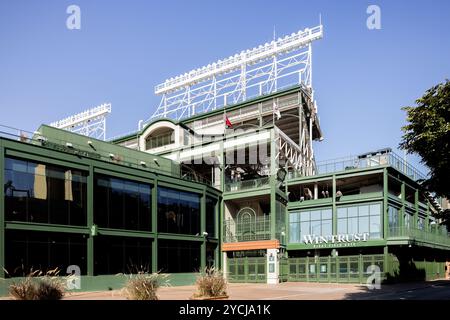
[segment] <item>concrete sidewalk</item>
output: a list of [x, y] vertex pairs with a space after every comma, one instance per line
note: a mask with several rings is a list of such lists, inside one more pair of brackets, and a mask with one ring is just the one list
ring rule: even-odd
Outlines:
[[[378, 296], [386, 294], [419, 289], [429, 287], [437, 284], [442, 285], [450, 285], [450, 281], [442, 280], [440, 281], [435, 281], [389, 285], [382, 285], [380, 290], [369, 290], [365, 285], [353, 284], [319, 283], [291, 282], [282, 283], [277, 285], [259, 284], [239, 284], [233, 283], [228, 286], [229, 300], [335, 300], [358, 299], [372, 299]], [[158, 290], [158, 296], [160, 300], [188, 300], [196, 290], [195, 286], [181, 286], [177, 287], [163, 287]], [[104, 299], [121, 300], [126, 299], [119, 290], [111, 291], [79, 293], [70, 294], [64, 298], [70, 300], [91, 300]]]
[[[295, 282], [287, 282], [275, 285], [242, 283], [232, 283], [228, 285], [228, 294], [230, 300], [338, 300], [383, 299], [383, 295], [388, 297], [393, 294], [412, 291], [435, 286], [450, 286], [450, 280], [437, 280], [425, 282], [406, 283], [391, 285], [382, 285], [380, 290], [369, 290], [365, 285], [355, 284], [319, 283]], [[110, 291], [66, 293], [65, 300], [126, 300], [122, 290], [113, 290]], [[158, 296], [160, 300], [188, 300], [196, 290], [195, 286], [192, 285], [188, 286], [163, 287], [158, 290]], [[8, 299], [6, 296], [0, 299]]]

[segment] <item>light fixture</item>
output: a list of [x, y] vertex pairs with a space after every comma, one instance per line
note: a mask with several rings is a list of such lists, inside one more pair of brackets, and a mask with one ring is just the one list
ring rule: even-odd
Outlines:
[[203, 232], [203, 236], [206, 237], [209, 235], [208, 232], [204, 231], [206, 232]]
[[90, 140], [87, 141], [88, 145], [92, 146], [93, 142]]
[[146, 167], [146, 162], [144, 161], [140, 161], [140, 165], [144, 167]]
[[73, 144], [69, 142], [66, 142], [66, 147], [71, 148], [73, 148]]
[[155, 164], [157, 164], [159, 166], [158, 160], [159, 159], [155, 158], [153, 160]]
[[111, 153], [110, 152], [109, 157], [112, 159], [116, 158], [115, 157], [115, 155]]

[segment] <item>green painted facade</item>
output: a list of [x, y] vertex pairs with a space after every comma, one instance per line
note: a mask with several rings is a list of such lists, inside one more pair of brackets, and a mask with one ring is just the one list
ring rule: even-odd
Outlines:
[[[168, 240], [194, 244], [200, 248], [200, 258], [197, 272], [206, 266], [207, 247], [212, 248], [215, 264], [220, 266], [220, 243], [219, 239], [220, 211], [219, 205], [215, 205], [213, 212], [208, 212], [208, 216], [214, 215], [215, 234], [209, 233], [206, 237], [203, 233], [206, 227], [206, 199], [210, 198], [220, 204], [222, 193], [210, 186], [181, 178], [179, 164], [161, 157], [115, 145], [102, 141], [42, 125], [32, 138], [16, 139], [0, 138], [0, 184], [5, 186], [5, 192], [0, 192], [0, 267], [0, 288], [0, 294], [5, 292], [7, 284], [11, 282], [4, 268], [8, 263], [5, 252], [10, 245], [7, 234], [17, 234], [69, 235], [82, 236], [85, 240], [86, 270], [82, 270], [82, 290], [106, 290], [120, 287], [124, 280], [123, 276], [98, 275], [94, 263], [96, 239], [103, 237], [111, 237], [106, 239], [148, 239], [151, 243], [151, 265], [147, 271], [156, 272], [160, 271], [158, 260], [159, 242]], [[30, 161], [34, 163], [82, 171], [86, 176], [86, 222], [80, 225], [59, 224], [13, 220], [7, 219], [5, 207], [5, 195], [8, 183], [5, 179], [5, 167], [6, 159], [15, 159], [19, 161]], [[148, 214], [151, 220], [151, 230], [131, 230], [123, 228], [107, 228], [98, 226], [94, 204], [95, 200], [96, 185], [94, 179], [98, 175], [151, 186], [151, 210]], [[182, 234], [158, 232], [158, 193], [161, 188], [194, 195], [200, 199], [200, 225], [198, 234]], [[172, 273], [171, 277], [171, 285], [192, 284], [197, 274], [193, 269], [191, 273]], [[12, 191], [19, 191], [14, 186]]]

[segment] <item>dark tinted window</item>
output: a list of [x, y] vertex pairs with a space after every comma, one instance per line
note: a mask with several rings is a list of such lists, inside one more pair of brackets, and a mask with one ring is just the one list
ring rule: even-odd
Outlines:
[[124, 273], [126, 274], [142, 272], [151, 272], [152, 240], [150, 239], [143, 238], [107, 236], [98, 236], [94, 238], [94, 269], [95, 275], [104, 274], [111, 274]]
[[158, 231], [162, 232], [184, 234], [190, 234], [195, 235], [200, 233], [200, 197], [198, 194], [161, 187], [158, 190]]
[[5, 183], [4, 187], [6, 220], [11, 221], [22, 221], [40, 223], [46, 223], [68, 225], [86, 225], [87, 221], [87, 203], [86, 199], [87, 189], [87, 173], [75, 169], [15, 159], [5, 158]]
[[167, 240], [158, 240], [158, 269], [162, 272], [174, 273], [191, 272], [198, 272], [200, 268], [200, 243], [198, 242]]
[[60, 271], [59, 275], [66, 276], [67, 267], [71, 265], [75, 265], [79, 266], [82, 275], [87, 273], [87, 235], [86, 235], [28, 231], [10, 230], [6, 230], [6, 241], [5, 251], [6, 269], [10, 276], [21, 276], [29, 274], [31, 270], [40, 270], [44, 272], [58, 268]]
[[94, 223], [103, 228], [123, 229], [149, 231], [151, 230], [151, 186], [147, 184], [136, 182], [105, 176], [95, 176], [94, 199]]

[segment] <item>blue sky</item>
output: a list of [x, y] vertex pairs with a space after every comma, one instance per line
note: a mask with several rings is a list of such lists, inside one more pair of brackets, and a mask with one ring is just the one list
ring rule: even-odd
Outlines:
[[[43, 1], [1, 0], [0, 5], [0, 92], [1, 124], [33, 131], [42, 123], [48, 123], [106, 102], [112, 102], [113, 112], [108, 119], [108, 137], [135, 130], [139, 120], [149, 118], [160, 101], [153, 91], [154, 86], [168, 78], [271, 40], [274, 26], [278, 37], [318, 24], [320, 13], [324, 27], [324, 38], [313, 45], [313, 79], [325, 141], [314, 144], [318, 160], [329, 159], [385, 147], [397, 148], [402, 133], [400, 128], [405, 122], [405, 113], [399, 108], [412, 104], [428, 88], [450, 77], [450, 1], [241, 1], [113, 1], [99, 0]], [[371, 3], [381, 7], [381, 30], [369, 30], [366, 26], [366, 9]], [[81, 30], [66, 29], [67, 8], [71, 3], [81, 7]], [[416, 166], [418, 157], [409, 157]]]

